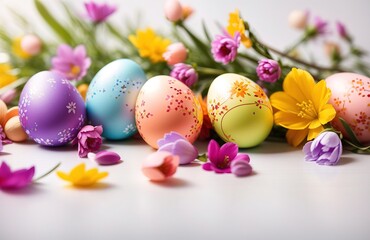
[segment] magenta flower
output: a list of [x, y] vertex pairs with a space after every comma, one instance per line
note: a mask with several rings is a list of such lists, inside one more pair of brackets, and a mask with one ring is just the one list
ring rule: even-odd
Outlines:
[[69, 80], [81, 80], [87, 73], [87, 71], [91, 64], [91, 59], [87, 56], [85, 47], [82, 44], [73, 49], [69, 46], [65, 44], [63, 44], [58, 47], [57, 56], [52, 58], [52, 71], [56, 72], [63, 76]]
[[216, 141], [212, 139], [208, 145], [208, 156], [209, 162], [202, 165], [202, 168], [207, 171], [213, 171], [217, 173], [231, 173], [231, 165], [230, 167], [231, 162], [237, 160], [241, 159], [249, 162], [249, 155], [242, 153], [238, 153], [238, 148], [237, 144], [231, 142], [225, 143], [221, 148]]
[[229, 36], [226, 32], [224, 35], [217, 35], [215, 40], [212, 43], [212, 52], [214, 59], [216, 62], [220, 62], [224, 64], [227, 64], [234, 61], [236, 59], [238, 47], [239, 47], [241, 39], [240, 35], [237, 31], [233, 39], [230, 35]]
[[319, 17], [316, 17], [314, 21], [314, 27], [313, 25], [316, 35], [322, 35], [327, 33], [327, 27], [328, 23]]
[[303, 148], [303, 152], [305, 153], [305, 161], [314, 161], [321, 165], [336, 165], [341, 157], [342, 151], [342, 145], [341, 141], [339, 137], [336, 133], [327, 131], [322, 133], [316, 138], [312, 141], [306, 143]]
[[198, 79], [198, 75], [193, 67], [189, 65], [182, 63], [178, 63], [174, 65], [174, 67], [171, 72], [170, 75], [171, 76], [182, 82], [188, 86], [189, 87], [191, 87]]
[[350, 42], [352, 40], [350, 35], [349, 35], [345, 25], [341, 22], [338, 21], [336, 24], [337, 30], [340, 37]]
[[261, 81], [272, 83], [276, 82], [280, 77], [281, 75], [281, 69], [278, 62], [275, 61], [270, 59], [263, 59], [259, 61], [256, 70], [258, 76]]
[[0, 167], [0, 188], [5, 189], [17, 189], [22, 188], [30, 184], [34, 175], [35, 171], [35, 167], [33, 165], [31, 168], [27, 169], [22, 169], [15, 171], [11, 171], [10, 167], [4, 162], [3, 161]]
[[78, 151], [79, 157], [83, 158], [87, 156], [89, 152], [95, 152], [99, 150], [102, 144], [102, 139], [101, 135], [103, 131], [103, 130], [102, 126], [97, 126], [85, 125], [79, 132], [77, 136], [73, 141], [72, 144], [78, 144]]
[[111, 6], [105, 3], [102, 3], [100, 4], [93, 1], [88, 2], [90, 3], [85, 3], [85, 8], [87, 12], [87, 16], [92, 22], [96, 23], [100, 23], [106, 21], [107, 18], [117, 10], [118, 9], [114, 6]]
[[158, 144], [159, 148], [158, 151], [165, 151], [169, 152], [173, 155], [177, 155], [179, 157], [179, 161], [181, 165], [189, 164], [190, 163], [195, 160], [198, 156], [198, 152], [197, 148], [193, 146], [190, 142], [181, 135], [176, 132], [172, 132], [165, 134], [163, 139], [158, 140]]

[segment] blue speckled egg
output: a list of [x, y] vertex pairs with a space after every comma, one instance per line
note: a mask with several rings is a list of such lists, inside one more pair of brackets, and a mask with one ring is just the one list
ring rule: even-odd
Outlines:
[[112, 62], [103, 67], [94, 77], [89, 87], [86, 98], [86, 109], [89, 122], [93, 125], [103, 125], [103, 137], [113, 140], [118, 140], [127, 138], [136, 133], [135, 116], [135, 105], [138, 94], [141, 88], [146, 81], [146, 75], [140, 66], [132, 60], [126, 59], [120, 59]]

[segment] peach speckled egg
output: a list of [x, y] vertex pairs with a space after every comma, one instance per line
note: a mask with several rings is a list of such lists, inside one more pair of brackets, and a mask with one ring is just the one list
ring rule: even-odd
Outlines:
[[337, 73], [326, 78], [326, 82], [332, 93], [331, 97], [329, 101], [334, 107], [337, 113], [336, 118], [332, 121], [333, 127], [341, 131], [346, 136], [344, 129], [338, 118], [339, 117], [343, 118], [350, 126], [362, 144], [370, 143], [370, 79], [367, 77], [359, 74], [351, 73]]
[[194, 142], [197, 138], [200, 132], [203, 120], [203, 113], [199, 102], [191, 90], [186, 85], [172, 77], [166, 76], [157, 76], [148, 80], [141, 89], [138, 96], [135, 109], [136, 123], [139, 133], [148, 144], [154, 148], [158, 148], [157, 143], [159, 139], [163, 138], [164, 134], [174, 131], [182, 135], [191, 142]]

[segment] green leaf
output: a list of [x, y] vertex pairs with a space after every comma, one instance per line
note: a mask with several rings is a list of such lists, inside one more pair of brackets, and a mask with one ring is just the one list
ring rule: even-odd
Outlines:
[[352, 144], [356, 145], [360, 147], [364, 147], [362, 145], [357, 138], [355, 134], [349, 125], [343, 118], [339, 117], [339, 119], [346, 132], [350, 139]]
[[208, 42], [212, 42], [212, 40], [209, 33], [207, 29], [207, 25], [206, 27], [204, 20], [202, 20], [202, 26], [204, 34], [206, 37], [208, 41]]
[[73, 44], [75, 42], [74, 41], [71, 35], [56, 19], [52, 16], [47, 8], [42, 4], [40, 0], [34, 0], [35, 5], [40, 15], [45, 21], [49, 26], [49, 27], [53, 29], [60, 39], [69, 44]]
[[196, 158], [200, 161], [203, 162], [207, 162], [207, 158], [206, 153], [200, 155]]

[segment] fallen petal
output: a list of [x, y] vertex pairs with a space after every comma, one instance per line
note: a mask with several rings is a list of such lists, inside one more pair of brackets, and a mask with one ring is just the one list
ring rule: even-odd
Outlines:
[[250, 164], [246, 161], [241, 159], [240, 160], [236, 159], [237, 160], [232, 161], [230, 165], [231, 167], [231, 172], [235, 175], [239, 177], [243, 176], [247, 176], [248, 175], [252, 172], [252, 168]]
[[112, 165], [117, 164], [121, 162], [121, 157], [116, 153], [111, 151], [107, 151], [103, 150], [95, 154], [95, 160], [98, 164], [103, 165]]

